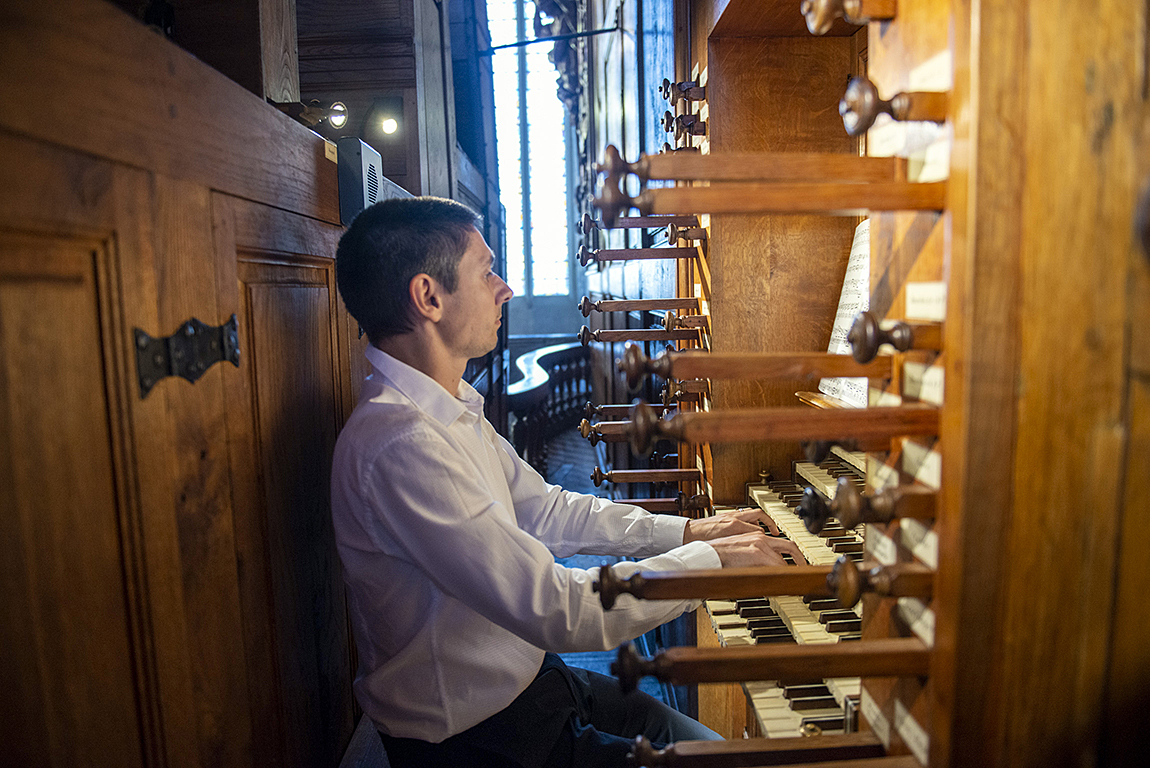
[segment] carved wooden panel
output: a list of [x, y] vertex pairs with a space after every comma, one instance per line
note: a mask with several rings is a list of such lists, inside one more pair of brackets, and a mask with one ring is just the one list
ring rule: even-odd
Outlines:
[[229, 449], [236, 502], [236, 547], [243, 607], [244, 645], [257, 720], [264, 726], [255, 734], [258, 754], [278, 755], [283, 765], [336, 765], [354, 726], [350, 684], [353, 668], [342, 579], [331, 526], [328, 481], [336, 433], [355, 403], [347, 370], [350, 355], [361, 357], [364, 340], [347, 339], [348, 318], [336, 298], [333, 256], [340, 228], [218, 195], [213, 200], [222, 295], [229, 304], [234, 301], [241, 324], [242, 370], [229, 385]]
[[14, 765], [142, 765], [144, 757], [144, 739], [135, 674], [126, 541], [131, 520], [123, 488], [117, 486], [117, 445], [124, 437], [121, 424], [113, 422], [114, 353], [106, 347], [108, 329], [107, 276], [114, 257], [114, 242], [107, 236], [0, 230], [0, 434], [0, 537], [5, 551], [0, 563], [0, 644], [6, 657], [0, 667], [0, 718], [7, 724], [4, 762]]

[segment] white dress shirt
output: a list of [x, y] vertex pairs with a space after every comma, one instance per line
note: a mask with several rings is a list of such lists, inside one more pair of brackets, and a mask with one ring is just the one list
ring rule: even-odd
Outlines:
[[484, 419], [482, 397], [464, 381], [454, 397], [430, 377], [371, 346], [366, 354], [376, 371], [365, 381], [360, 401], [336, 443], [332, 478], [332, 510], [337, 544], [343, 565], [360, 667], [353, 688], [362, 707], [382, 731], [394, 736], [439, 742], [504, 709], [532, 682], [546, 651], [569, 652], [611, 649], [698, 605], [681, 601], [638, 601], [624, 594], [611, 611], [604, 611], [591, 585], [598, 575], [557, 565], [553, 559], [579, 553], [651, 557], [613, 566], [622, 578], [640, 569], [662, 571], [721, 567], [717, 552], [703, 541], [682, 546], [685, 518], [651, 514], [634, 506], [569, 492], [545, 482]]

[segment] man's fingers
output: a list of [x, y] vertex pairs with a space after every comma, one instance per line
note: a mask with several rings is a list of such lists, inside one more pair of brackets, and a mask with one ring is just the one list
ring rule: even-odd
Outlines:
[[771, 535], [780, 535], [780, 530], [774, 520], [762, 510], [756, 507], [746, 507], [737, 509], [734, 513], [740, 517], [739, 518], [765, 527]]
[[784, 552], [792, 556], [796, 563], [806, 563], [807, 561], [805, 557], [795, 543], [787, 539], [769, 539], [769, 545], [777, 552]]

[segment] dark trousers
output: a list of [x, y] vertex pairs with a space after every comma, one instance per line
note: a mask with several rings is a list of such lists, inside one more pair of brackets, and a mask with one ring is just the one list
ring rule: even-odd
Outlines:
[[642, 734], [658, 746], [681, 740], [719, 740], [718, 734], [639, 690], [623, 696], [616, 679], [565, 665], [558, 656], [548, 653], [535, 680], [505, 709], [473, 727], [438, 744], [381, 734], [392, 768], [612, 768], [624, 766], [635, 737]]

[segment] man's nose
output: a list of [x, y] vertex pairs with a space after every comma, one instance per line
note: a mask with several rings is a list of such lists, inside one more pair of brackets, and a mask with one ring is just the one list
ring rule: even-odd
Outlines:
[[510, 300], [513, 296], [513, 291], [502, 277], [498, 277], [501, 285], [497, 292], [497, 303], [500, 305]]

